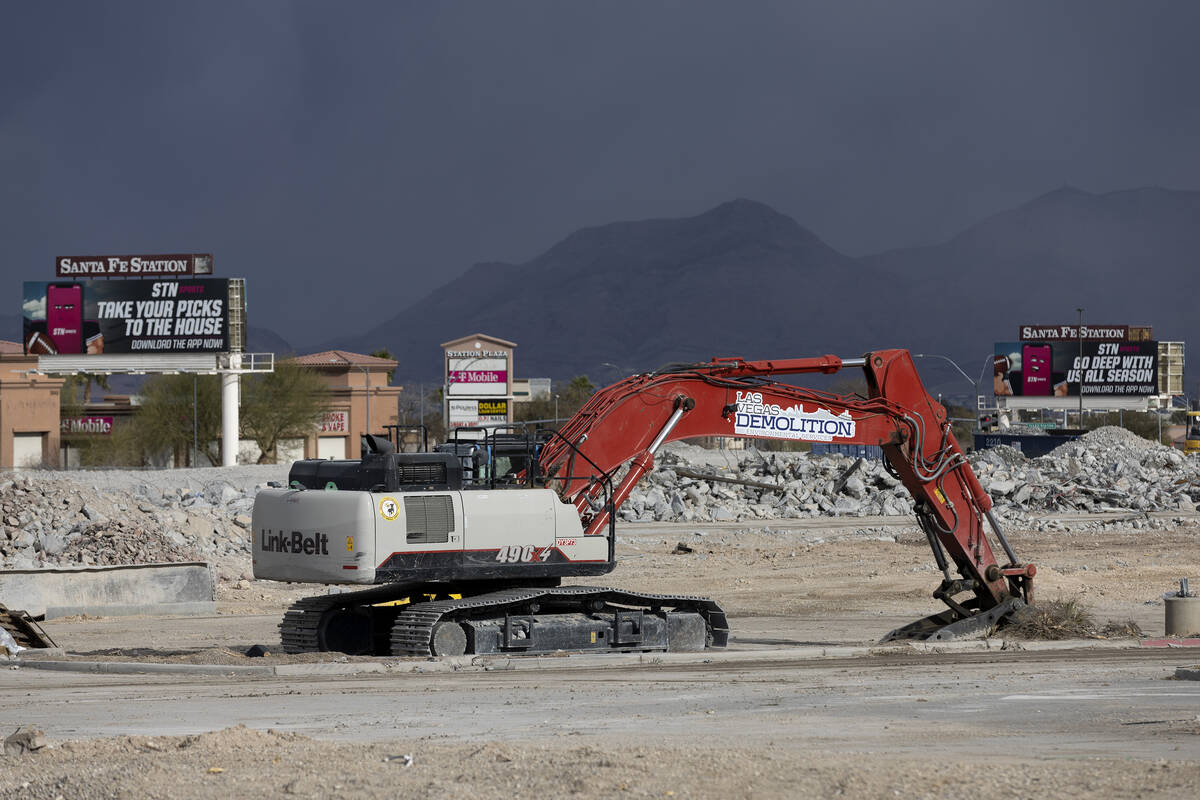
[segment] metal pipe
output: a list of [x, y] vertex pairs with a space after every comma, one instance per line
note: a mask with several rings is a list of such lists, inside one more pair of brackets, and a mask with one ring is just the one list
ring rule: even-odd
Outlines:
[[597, 534], [603, 526], [610, 523], [613, 514], [621, 506], [644, 475], [653, 468], [655, 453], [663, 443], [686, 411], [687, 407], [682, 398], [678, 406], [648, 448], [633, 459], [629, 470], [621, 482], [613, 491], [610, 501], [610, 507], [605, 509], [595, 516], [585, 531], [585, 535]]
[[991, 526], [1009, 559], [1010, 564], [1015, 564], [1019, 563], [1015, 553], [1004, 534], [991, 508], [985, 512], [988, 520]]
[[840, 359], [843, 367], [861, 367], [866, 365], [866, 358]]
[[648, 448], [649, 454], [654, 455], [686, 411], [682, 405], [677, 408]]

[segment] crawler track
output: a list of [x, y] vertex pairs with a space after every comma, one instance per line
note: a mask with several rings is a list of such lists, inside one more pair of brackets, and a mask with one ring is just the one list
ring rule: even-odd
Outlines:
[[392, 628], [391, 647], [393, 655], [428, 656], [433, 654], [432, 639], [435, 626], [442, 621], [468, 618], [491, 617], [528, 607], [532, 604], [549, 605], [584, 612], [590, 604], [658, 610], [668, 608], [677, 611], [695, 611], [704, 617], [710, 640], [709, 646], [724, 647], [728, 643], [729, 631], [725, 613], [714, 600], [696, 596], [640, 593], [601, 587], [570, 586], [550, 589], [510, 589], [461, 599], [420, 603], [409, 606], [398, 616]]
[[[375, 633], [364, 634], [362, 640], [367, 648], [374, 640], [376, 653], [400, 656], [431, 656], [437, 651], [433, 644], [436, 626], [443, 621], [462, 621], [502, 618], [507, 614], [537, 617], [537, 609], [550, 607], [558, 613], [590, 614], [602, 610], [608, 614], [628, 610], [657, 614], [664, 611], [698, 613], [704, 620], [706, 645], [712, 647], [725, 647], [729, 639], [729, 628], [725, 613], [714, 600], [697, 596], [642, 593], [602, 587], [580, 586], [545, 588], [526, 587], [505, 589], [454, 599], [442, 599], [384, 608], [374, 605], [414, 594], [411, 587], [382, 586], [358, 592], [307, 597], [291, 604], [279, 626], [283, 650], [288, 653], [320, 652], [340, 648], [329, 646], [332, 634], [357, 617], [365, 627], [374, 626]], [[380, 651], [381, 633], [386, 635], [386, 651]], [[346, 652], [365, 653], [371, 650], [352, 648]], [[338, 615], [338, 622], [330, 624], [331, 615]]]
[[306, 597], [293, 603], [288, 609], [279, 625], [281, 640], [284, 652], [291, 653], [320, 652], [325, 649], [321, 647], [322, 632], [321, 627], [327, 613], [339, 609], [350, 609], [367, 606], [404, 596], [407, 591], [388, 585], [354, 592]]

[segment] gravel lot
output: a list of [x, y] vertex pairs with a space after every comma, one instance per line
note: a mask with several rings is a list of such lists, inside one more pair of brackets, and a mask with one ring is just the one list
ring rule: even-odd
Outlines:
[[[791, 518], [619, 524], [618, 571], [595, 582], [648, 591], [701, 593], [719, 599], [730, 612], [735, 634], [728, 655], [693, 666], [622, 662], [604, 666], [428, 673], [419, 662], [397, 662], [384, 674], [336, 678], [235, 678], [173, 675], [119, 676], [0, 668], [0, 723], [9, 731], [26, 724], [44, 729], [49, 747], [0, 758], [0, 798], [225, 797], [231, 793], [299, 797], [779, 797], [956, 797], [979, 793], [1007, 797], [1195, 797], [1200, 791], [1200, 683], [1172, 680], [1174, 666], [1200, 661], [1191, 651], [1149, 651], [1128, 640], [1117, 650], [1032, 651], [997, 637], [986, 651], [920, 653], [872, 646], [892, 627], [939, 609], [929, 596], [939, 577], [922, 535], [905, 516]], [[1200, 524], [1192, 510], [1089, 513], [1073, 510], [1035, 516], [1014, 507], [1001, 514], [1020, 557], [1038, 564], [1037, 590], [1044, 598], [1077, 598], [1100, 619], [1133, 620], [1150, 636], [1162, 635], [1162, 595], [1186, 575], [1200, 585]], [[198, 530], [188, 546], [217, 547], [227, 573], [218, 586], [219, 615], [208, 618], [67, 618], [45, 627], [77, 659], [249, 665], [329, 658], [242, 655], [252, 643], [274, 644], [275, 624], [289, 601], [315, 588], [241, 579], [243, 553]], [[271, 479], [270, 468], [248, 467], [236, 472], [90, 473], [78, 485], [107, 520], [150, 526], [174, 513], [211, 520], [213, 532], [243, 530], [232, 521], [247, 492]], [[65, 474], [22, 475], [32, 493]], [[820, 659], [821, 652], [843, 646], [862, 647], [860, 656]], [[240, 494], [219, 503], [223, 484]]]

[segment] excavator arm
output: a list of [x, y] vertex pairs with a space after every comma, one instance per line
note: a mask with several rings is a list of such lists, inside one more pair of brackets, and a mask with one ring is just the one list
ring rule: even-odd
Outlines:
[[[664, 442], [702, 436], [723, 436], [881, 446], [886, 467], [911, 493], [918, 522], [925, 534], [944, 579], [934, 594], [948, 609], [892, 632], [887, 638], [944, 639], [994, 625], [1032, 597], [1033, 565], [1020, 563], [992, 512], [992, 505], [952, 434], [945, 409], [926, 392], [907, 350], [880, 350], [852, 360], [833, 356], [765, 361], [726, 358], [700, 364], [675, 366], [628, 378], [596, 393], [542, 450], [539, 461], [542, 474], [556, 486], [563, 500], [574, 503], [589, 535], [600, 535], [641, 478], [653, 468], [655, 454]], [[863, 368], [868, 389], [866, 397], [838, 395], [781, 383], [773, 377], [810, 373], [832, 374], [853, 366]], [[1007, 560], [998, 563], [983, 524], [986, 519]], [[617, 481], [621, 466], [629, 468]]]

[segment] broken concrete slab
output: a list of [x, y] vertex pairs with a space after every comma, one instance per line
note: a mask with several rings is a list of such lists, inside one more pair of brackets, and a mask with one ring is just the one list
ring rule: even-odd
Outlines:
[[48, 611], [53, 610], [57, 616], [72, 614], [114, 615], [120, 613], [201, 614], [215, 611], [215, 575], [208, 562], [178, 563], [34, 570], [0, 571], [0, 601], [10, 607], [21, 608], [34, 616], [49, 616]]
[[44, 732], [31, 726], [23, 726], [3, 740], [4, 755], [17, 756], [38, 750], [46, 746], [46, 741]]
[[36, 621], [23, 609], [9, 609], [0, 603], [0, 646], [11, 652], [18, 652], [25, 649], [44, 649], [56, 647], [55, 643]]

